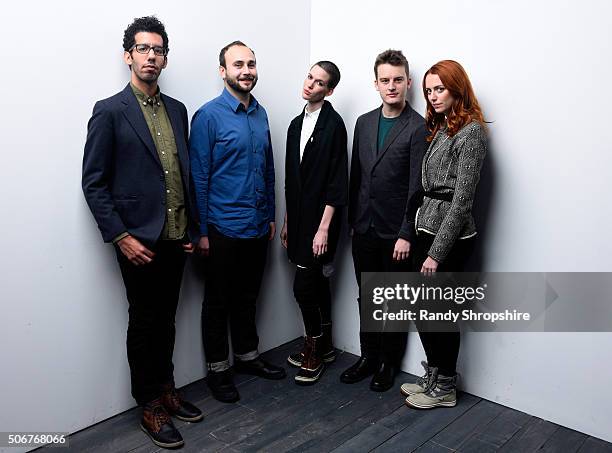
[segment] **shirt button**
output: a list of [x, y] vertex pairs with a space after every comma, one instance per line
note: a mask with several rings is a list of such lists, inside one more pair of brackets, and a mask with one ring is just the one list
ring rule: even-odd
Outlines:
[[167, 170], [164, 172], [167, 174], [170, 172]]
[[171, 212], [173, 210], [170, 208], [169, 207], [168, 212]]
[[165, 152], [162, 151], [162, 154], [165, 155]]
[[170, 193], [170, 190], [167, 190], [167, 193]]
[[156, 113], [153, 113], [153, 116], [156, 117]]
[[156, 134], [159, 136], [162, 134], [159, 132]]

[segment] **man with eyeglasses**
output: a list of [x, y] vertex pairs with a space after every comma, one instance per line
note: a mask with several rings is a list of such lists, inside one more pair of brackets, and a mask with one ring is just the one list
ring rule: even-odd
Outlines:
[[221, 402], [235, 402], [240, 398], [233, 381], [229, 360], [228, 321], [231, 327], [235, 371], [271, 379], [283, 379], [286, 374], [283, 368], [269, 364], [260, 357], [258, 351], [259, 341], [255, 322], [256, 304], [267, 256], [268, 241], [275, 235], [275, 180], [272, 148], [266, 111], [250, 93], [258, 81], [255, 56], [252, 50], [240, 41], [234, 41], [221, 50], [219, 58], [219, 71], [225, 85], [221, 95], [202, 106], [193, 117], [190, 144], [191, 167], [200, 221], [200, 236], [197, 251], [208, 258], [208, 271], [202, 313], [202, 334], [208, 370], [207, 383], [214, 397]]
[[167, 65], [168, 37], [163, 24], [155, 16], [137, 18], [124, 32], [124, 60], [131, 70], [131, 81], [122, 92], [96, 103], [89, 123], [83, 161], [82, 187], [87, 201], [105, 241], [114, 244], [129, 303], [129, 319], [127, 335], [127, 352], [130, 369], [132, 395], [143, 409], [141, 427], [157, 446], [168, 448], [178, 447], [185, 443], [169, 415], [188, 422], [202, 421], [203, 414], [197, 407], [182, 399], [175, 389], [172, 358], [175, 338], [175, 316], [186, 255], [194, 249], [188, 236], [196, 237], [193, 223], [188, 150], [188, 122], [186, 108], [181, 102], [160, 93], [157, 81], [161, 72]]

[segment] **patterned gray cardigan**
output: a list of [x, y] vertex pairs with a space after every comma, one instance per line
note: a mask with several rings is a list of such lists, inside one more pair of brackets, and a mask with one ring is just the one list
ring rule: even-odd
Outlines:
[[476, 228], [471, 210], [487, 146], [484, 128], [478, 122], [474, 121], [463, 127], [453, 138], [448, 136], [445, 129], [439, 130], [430, 145], [423, 159], [422, 172], [422, 180], [424, 191], [452, 195], [452, 202], [435, 199], [425, 196], [422, 205], [416, 213], [416, 231], [434, 234], [435, 238], [427, 255], [439, 262], [443, 262], [452, 248], [456, 240], [469, 238], [476, 235]]

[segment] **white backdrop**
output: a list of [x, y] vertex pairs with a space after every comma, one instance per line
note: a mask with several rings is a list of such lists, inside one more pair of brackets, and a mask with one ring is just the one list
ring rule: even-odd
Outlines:
[[[490, 147], [479, 199], [483, 270], [493, 271], [610, 271], [612, 216], [608, 194], [612, 152], [608, 133], [612, 93], [607, 86], [612, 67], [609, 57], [612, 45], [612, 5], [603, 1], [472, 1], [404, 2], [376, 5], [366, 2], [313, 0], [311, 19], [311, 61], [329, 57], [339, 65], [343, 76], [332, 100], [352, 133], [357, 117], [381, 104], [373, 85], [373, 64], [376, 54], [388, 48], [402, 48], [411, 65], [413, 88], [410, 99], [416, 110], [424, 113], [425, 105], [420, 88], [424, 71], [440, 59], [456, 59], [466, 68], [490, 125]], [[612, 394], [604, 389], [612, 380], [612, 334], [493, 334], [475, 333], [464, 336], [460, 360], [461, 384], [465, 391], [608, 440], [612, 440]], [[356, 292], [349, 253], [344, 253], [340, 283], [344, 296], [335, 307], [337, 342], [352, 352], [358, 352]], [[420, 362], [425, 357], [417, 335], [411, 334], [403, 369], [421, 375]]]
[[[452, 1], [398, 3], [386, 6], [354, 1], [238, 2], [225, 6], [188, 0], [178, 6], [154, 0], [144, 10], [113, 0], [101, 5], [65, 0], [51, 3], [26, 1], [3, 6], [3, 70], [0, 79], [0, 132], [3, 139], [2, 222], [0, 233], [0, 297], [4, 314], [0, 318], [1, 398], [0, 431], [75, 431], [132, 407], [125, 344], [127, 309], [123, 287], [111, 247], [104, 244], [80, 192], [80, 168], [87, 121], [95, 101], [121, 90], [130, 77], [121, 57], [122, 32], [133, 17], [154, 13], [167, 24], [171, 50], [160, 84], [164, 92], [185, 102], [190, 114], [222, 90], [216, 67], [219, 48], [235, 39], [243, 39], [257, 53], [260, 78], [255, 94], [269, 112], [276, 161], [277, 220], [281, 222], [285, 204], [282, 198], [285, 132], [290, 120], [301, 109], [300, 89], [307, 63], [326, 57], [339, 63], [343, 79], [331, 100], [351, 131], [358, 115], [380, 104], [372, 84], [374, 55], [389, 47], [403, 48], [413, 68], [414, 89], [410, 100], [419, 112], [425, 109], [418, 88], [424, 70], [440, 58], [455, 58], [465, 65], [490, 121], [490, 149], [481, 216], [484, 269], [495, 271], [611, 271], [607, 258], [612, 249], [606, 234], [612, 227], [607, 190], [611, 155], [606, 133], [611, 95], [608, 86], [612, 7], [602, 0], [583, 3], [465, 0], [460, 7]], [[460, 369], [466, 391], [612, 441], [611, 394], [606, 387], [612, 380], [612, 336], [608, 334], [474, 334], [464, 337]], [[291, 292], [292, 271], [277, 240], [272, 246], [259, 311], [262, 351], [300, 335], [301, 327]], [[182, 385], [204, 376], [199, 320], [202, 283], [197, 266], [188, 265], [177, 320], [175, 359], [177, 385]], [[356, 286], [346, 240], [339, 253], [334, 313], [336, 346], [358, 353]], [[417, 374], [422, 353], [417, 336], [411, 335], [404, 369]]]
[[[1, 392], [0, 431], [75, 431], [134, 406], [129, 390], [129, 373], [125, 350], [127, 311], [124, 290], [112, 247], [105, 244], [86, 205], [80, 187], [81, 163], [87, 123], [95, 101], [119, 92], [129, 80], [129, 71], [122, 59], [123, 31], [133, 18], [154, 13], [165, 23], [169, 36], [169, 63], [160, 80], [161, 90], [185, 103], [191, 116], [202, 103], [218, 95], [223, 87], [218, 72], [218, 52], [225, 44], [240, 38], [256, 51], [260, 79], [254, 93], [268, 111], [276, 157], [278, 214], [284, 209], [282, 172], [286, 128], [301, 106], [301, 84], [309, 59], [309, 2], [268, 1], [263, 8], [246, 1], [223, 3], [186, 1], [179, 4], [154, 0], [143, 6], [116, 0], [95, 3], [66, 0], [57, 2], [12, 2], [2, 7], [4, 60], [0, 86], [0, 122], [4, 167], [1, 183], [3, 213], [0, 234], [0, 263], [2, 314], [0, 321]], [[259, 314], [262, 351], [299, 336], [301, 330], [291, 292], [286, 257], [277, 242], [272, 246]], [[188, 265], [176, 324], [175, 377], [178, 385], [189, 383], [205, 375], [200, 330], [200, 311], [203, 287], [196, 268]]]

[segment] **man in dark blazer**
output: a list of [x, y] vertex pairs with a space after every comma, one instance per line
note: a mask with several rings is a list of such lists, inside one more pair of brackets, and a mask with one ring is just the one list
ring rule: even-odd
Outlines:
[[330, 277], [333, 270], [332, 265], [340, 230], [341, 208], [346, 205], [348, 196], [348, 177], [347, 134], [343, 119], [324, 98], [332, 94], [340, 79], [340, 72], [336, 65], [329, 61], [319, 61], [310, 68], [303, 85], [302, 98], [308, 102], [302, 113], [292, 120], [287, 133], [285, 179], [286, 212], [281, 234], [281, 243], [287, 248], [289, 260], [297, 265], [293, 288], [295, 297], [302, 313], [306, 335], [302, 350], [289, 356], [288, 363], [299, 368], [294, 381], [302, 386], [316, 383], [323, 372], [324, 364], [336, 360], [332, 341]]
[[[411, 85], [408, 62], [400, 50], [387, 50], [377, 56], [374, 67], [376, 88], [382, 98], [382, 106], [359, 117], [355, 126], [350, 176], [349, 203], [349, 224], [353, 232], [352, 250], [356, 276], [359, 287], [362, 272], [411, 271], [410, 249], [415, 237], [414, 221], [406, 213], [408, 201], [421, 186], [421, 164], [427, 145], [426, 141], [427, 131], [423, 117], [413, 110], [406, 100], [407, 91]], [[407, 336], [405, 332], [360, 332], [361, 358], [341, 375], [342, 382], [354, 383], [374, 374], [369, 387], [375, 391], [385, 391], [392, 387], [404, 353]]]
[[189, 161], [187, 144], [188, 128], [186, 107], [178, 101], [160, 93], [157, 80], [162, 70], [167, 65], [168, 39], [163, 23], [150, 15], [133, 21], [124, 32], [124, 61], [130, 67], [131, 80], [124, 90], [109, 98], [96, 103], [89, 123], [83, 161], [82, 187], [87, 201], [105, 241], [114, 244], [129, 303], [129, 320], [127, 336], [127, 352], [131, 375], [132, 395], [143, 409], [142, 428], [158, 446], [169, 448], [183, 445], [183, 439], [168, 415], [186, 421], [199, 421], [204, 417], [199, 409], [179, 396], [174, 386], [172, 357], [175, 337], [175, 316], [186, 255], [193, 249], [188, 236], [193, 227]]

